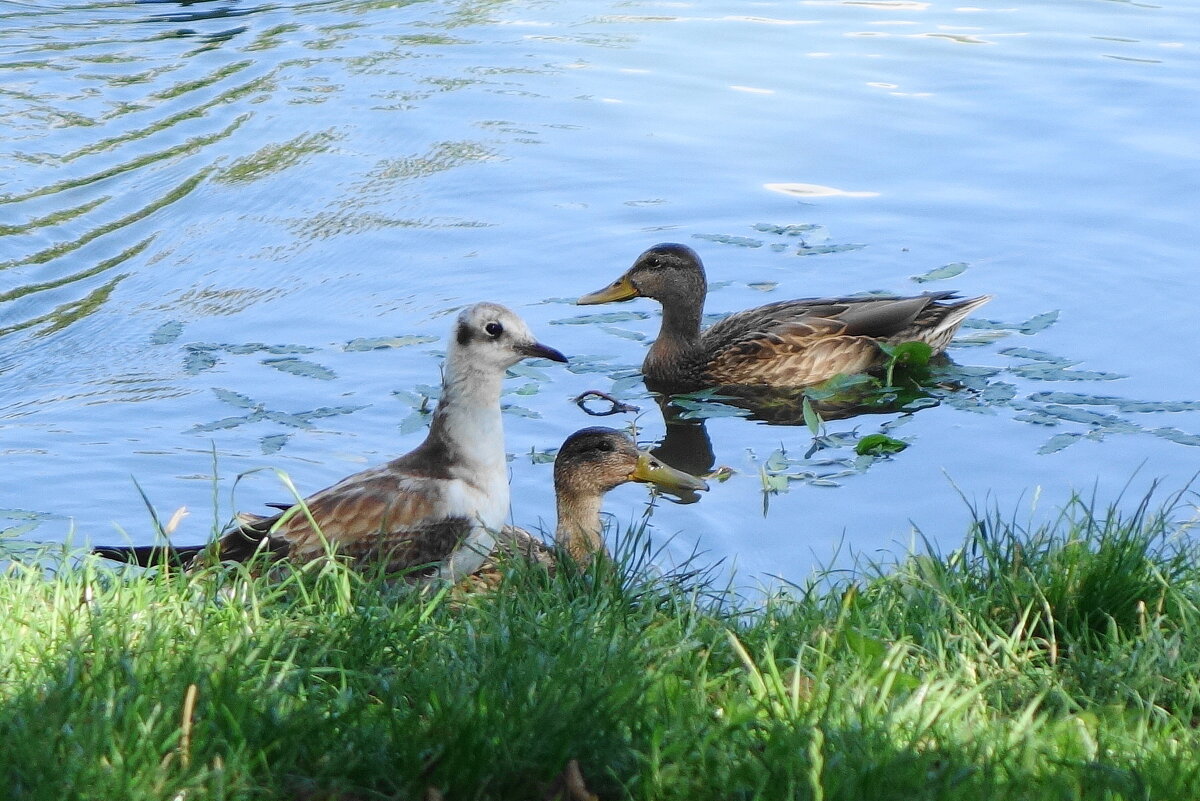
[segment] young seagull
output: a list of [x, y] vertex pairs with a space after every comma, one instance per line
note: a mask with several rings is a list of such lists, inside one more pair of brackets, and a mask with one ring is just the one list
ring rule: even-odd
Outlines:
[[[646, 451], [639, 450], [628, 435], [607, 427], [587, 427], [572, 434], [562, 443], [554, 463], [554, 484], [557, 510], [556, 545], [567, 552], [578, 565], [586, 565], [598, 554], [607, 553], [602, 538], [601, 508], [604, 494], [620, 485], [632, 481], [649, 483], [683, 497], [708, 488], [703, 480], [668, 466]], [[555, 553], [538, 538], [521, 528], [505, 527], [498, 539], [497, 554], [514, 555], [540, 562], [551, 568], [556, 567]], [[476, 578], [489, 585], [498, 582], [498, 568], [490, 558], [482, 569], [476, 573]]]
[[659, 300], [663, 309], [661, 328], [642, 365], [647, 381], [681, 393], [714, 386], [798, 387], [819, 383], [835, 375], [863, 372], [882, 363], [884, 356], [879, 343], [926, 342], [936, 354], [944, 350], [967, 315], [991, 299], [989, 295], [960, 300], [954, 291], [931, 292], [912, 297], [876, 296], [787, 300], [731, 314], [702, 332], [701, 321], [707, 287], [704, 269], [697, 253], [686, 245], [666, 243], [649, 248], [614, 284], [578, 299], [580, 305], [621, 301], [641, 296]]
[[[387, 572], [410, 573], [424, 580], [437, 577], [452, 580], [470, 574], [483, 564], [508, 513], [510, 496], [500, 405], [502, 383], [507, 369], [525, 358], [544, 358], [559, 362], [568, 361], [560, 352], [537, 342], [522, 319], [506, 307], [493, 303], [477, 303], [459, 313], [445, 362], [441, 394], [426, 439], [414, 450], [383, 465], [356, 473], [271, 517], [240, 515], [238, 523], [219, 538], [214, 547], [218, 559], [241, 561], [262, 550], [293, 562], [307, 562], [333, 550], [359, 565], [381, 565]], [[203, 547], [170, 550], [153, 547], [94, 548], [100, 556], [146, 565], [168, 560], [189, 564]]]

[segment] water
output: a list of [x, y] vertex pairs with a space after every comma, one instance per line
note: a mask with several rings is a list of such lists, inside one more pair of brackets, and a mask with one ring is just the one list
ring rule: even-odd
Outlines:
[[[714, 286], [707, 309], [718, 313], [794, 296], [951, 288], [996, 297], [952, 352], [984, 394], [959, 393], [934, 409], [827, 422], [827, 433], [887, 431], [911, 447], [862, 471], [828, 480], [853, 456], [845, 446], [814, 454], [843, 462], [812, 466], [809, 429], [715, 415], [705, 423], [715, 462], [735, 472], [695, 506], [660, 505], [652, 519], [667, 560], [698, 550], [737, 565], [742, 580], [803, 579], [814, 566], [902, 552], [914, 529], [949, 548], [963, 535], [969, 501], [1011, 509], [1057, 504], [1072, 490], [1140, 494], [1155, 477], [1180, 488], [1200, 465], [1193, 299], [1200, 290], [1195, 209], [1200, 208], [1200, 11], [1194, 3], [1073, 0], [965, 5], [936, 2], [347, 2], [0, 4], [0, 454], [0, 530], [35, 541], [150, 539], [148, 517], [134, 479], [163, 516], [187, 506], [177, 539], [200, 542], [233, 511], [288, 498], [272, 472], [237, 475], [266, 466], [282, 469], [306, 492], [406, 450], [420, 439], [423, 385], [435, 385], [448, 316], [461, 304], [492, 298], [517, 308], [544, 341], [578, 358], [574, 371], [546, 365], [511, 380], [507, 421], [517, 523], [552, 521], [549, 451], [574, 429], [596, 422], [569, 402], [584, 389], [614, 390], [640, 406], [639, 437], [655, 443], [666, 430], [655, 405], [625, 376], [658, 328], [652, 302], [583, 309], [568, 300], [613, 280], [645, 246], [682, 241], [702, 252]], [[623, 486], [606, 504], [620, 525], [642, 513], [645, 489]], [[762, 467], [809, 477], [764, 495]], [[913, 281], [950, 264], [952, 279]], [[624, 311], [615, 322], [587, 322], [589, 314]]]

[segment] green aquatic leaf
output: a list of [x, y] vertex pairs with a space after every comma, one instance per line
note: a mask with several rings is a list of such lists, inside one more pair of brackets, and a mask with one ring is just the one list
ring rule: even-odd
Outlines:
[[1106, 381], [1119, 380], [1129, 377], [1121, 374], [1083, 370], [1075, 370], [1051, 364], [1027, 364], [1014, 365], [1009, 371], [1019, 376], [1033, 380], [1062, 381]]
[[874, 433], [866, 436], [859, 440], [855, 447], [855, 452], [860, 455], [869, 454], [878, 456], [889, 455], [901, 452], [908, 447], [908, 443], [879, 433]]
[[278, 452], [287, 442], [291, 438], [292, 434], [273, 434], [265, 436], [260, 439], [260, 447], [263, 455], [269, 455]]
[[531, 381], [545, 382], [550, 380], [550, 376], [543, 371], [532, 365], [527, 363], [519, 363], [507, 369], [507, 377], [517, 377], [524, 378]]
[[834, 253], [855, 251], [865, 248], [866, 244], [849, 243], [844, 244], [836, 244], [812, 246], [801, 244], [796, 251], [796, 255], [805, 256], [830, 254]]
[[1038, 449], [1037, 453], [1041, 455], [1048, 455], [1062, 450], [1083, 438], [1084, 435], [1078, 433], [1064, 432], [1055, 435]]
[[693, 234], [693, 238], [709, 241], [716, 243], [751, 248], [760, 248], [764, 243], [760, 240], [748, 237], [720, 234]]
[[247, 396], [243, 394], [217, 387], [211, 387], [212, 391], [219, 400], [239, 408], [252, 409], [260, 405]]
[[920, 283], [949, 279], [957, 276], [961, 274], [968, 268], [969, 264], [965, 262], [954, 262], [931, 270], [921, 275], [911, 276], [911, 280]]
[[424, 429], [427, 425], [428, 415], [420, 411], [413, 411], [402, 420], [399, 427], [401, 435], [407, 435]]
[[1019, 325], [1018, 329], [1021, 333], [1029, 335], [1037, 333], [1047, 328], [1056, 322], [1059, 316], [1059, 310], [1045, 313], [1038, 315]]
[[513, 390], [513, 394], [524, 396], [529, 396], [537, 394], [540, 390], [539, 384], [530, 382], [522, 385]]
[[363, 405], [358, 405], [354, 406], [337, 406], [335, 407], [323, 406], [313, 410], [305, 412], [296, 413], [295, 416], [307, 421], [340, 415], [349, 414], [360, 410], [367, 407]]
[[178, 340], [182, 333], [184, 327], [182, 322], [176, 321], [169, 321], [162, 324], [152, 332], [150, 340], [150, 345], [163, 345], [172, 343]]
[[754, 230], [769, 234], [785, 236], [799, 236], [816, 230], [820, 230], [823, 226], [815, 224], [797, 224], [781, 225], [762, 223], [753, 225]]
[[404, 336], [357, 338], [348, 342], [342, 347], [345, 352], [358, 352], [385, 349], [393, 349], [439, 341], [437, 337], [422, 335], [406, 335]]
[[277, 424], [295, 428], [306, 429], [314, 428], [314, 424], [298, 415], [280, 411], [266, 411], [261, 414], [264, 419]]
[[761, 281], [759, 282], [750, 282], [746, 284], [747, 287], [753, 289], [763, 292], [767, 292], [774, 291], [778, 286], [778, 282], [770, 281]]
[[550, 321], [550, 325], [583, 325], [613, 323], [649, 319], [649, 313], [631, 310], [623, 310], [601, 313], [580, 315], [573, 317]]
[[262, 363], [280, 371], [299, 376], [319, 380], [332, 380], [336, 378], [336, 373], [328, 368], [310, 361], [293, 357], [262, 359]]
[[191, 430], [194, 432], [207, 432], [230, 429], [247, 423], [256, 422], [263, 419], [263, 412], [257, 412], [248, 415], [227, 417], [208, 423], [195, 425]]
[[502, 404], [501, 408], [503, 412], [531, 419], [541, 419], [542, 415], [538, 412], [515, 404]]
[[624, 329], [609, 325], [601, 325], [600, 330], [612, 335], [635, 341], [642, 341], [646, 339], [646, 335], [640, 332]]
[[1150, 431], [1155, 435], [1179, 444], [1195, 446], [1200, 446], [1200, 435], [1188, 433], [1172, 427], [1161, 427]]
[[208, 350], [195, 349], [189, 348], [185, 354], [183, 368], [184, 372], [189, 375], [195, 375], [213, 368], [218, 364], [218, 359]]
[[802, 404], [802, 413], [804, 421], [811, 434], [815, 437], [820, 434], [823, 421], [819, 414], [815, 411], [812, 405], [811, 399], [806, 394]]
[[1022, 347], [1008, 347], [997, 351], [1002, 355], [1036, 361], [1064, 367], [1072, 366], [1081, 362], [1066, 359], [1041, 350]]

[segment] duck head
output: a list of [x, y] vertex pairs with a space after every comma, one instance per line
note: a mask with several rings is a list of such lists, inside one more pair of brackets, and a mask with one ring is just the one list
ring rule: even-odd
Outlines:
[[581, 297], [576, 301], [580, 306], [627, 300], [637, 297], [647, 297], [657, 300], [665, 306], [701, 307], [707, 289], [705, 272], [699, 255], [690, 247], [675, 243], [662, 243], [654, 246], [642, 253], [625, 273], [609, 286]]

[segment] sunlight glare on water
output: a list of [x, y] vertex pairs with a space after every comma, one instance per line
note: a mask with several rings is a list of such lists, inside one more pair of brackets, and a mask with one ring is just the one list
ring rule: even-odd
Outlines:
[[[930, 540], [952, 548], [966, 528], [968, 500], [1013, 511], [1041, 492], [1054, 504], [1074, 488], [1111, 497], [1133, 478], [1134, 497], [1156, 478], [1177, 489], [1193, 475], [1200, 452], [1200, 381], [1194, 368], [1195, 209], [1200, 207], [1200, 10], [1190, 2], [941, 3], [840, 0], [741, 3], [335, 2], [265, 3], [0, 3], [0, 445], [7, 477], [0, 491], [0, 530], [35, 541], [150, 541], [150, 524], [134, 479], [163, 515], [187, 506], [178, 541], [201, 542], [238, 510], [289, 498], [266, 472], [233, 486], [240, 472], [276, 466], [309, 492], [419, 442], [453, 310], [485, 298], [516, 307], [542, 340], [573, 357], [572, 367], [524, 366], [508, 382], [506, 423], [518, 524], [552, 524], [549, 456], [569, 432], [595, 422], [569, 401], [585, 389], [611, 391], [640, 406], [638, 437], [657, 444], [669, 428], [633, 373], [659, 324], [653, 301], [580, 309], [570, 301], [612, 281], [650, 244], [686, 242], [704, 256], [711, 286], [707, 312], [725, 312], [792, 297], [949, 289], [992, 296], [949, 351], [966, 386], [927, 409], [825, 421], [828, 448], [813, 452], [809, 428], [744, 420], [733, 407], [698, 400], [688, 412], [706, 421], [670, 429], [685, 461], [733, 469], [698, 505], [657, 507], [653, 529], [675, 559], [696, 550], [736, 565], [747, 583], [772, 575], [800, 581], [818, 564], [849, 564], [852, 554], [902, 553], [915, 523]], [[867, 465], [840, 436], [885, 431], [910, 447]], [[641, 515], [645, 488], [623, 486], [606, 503], [621, 528]]]

